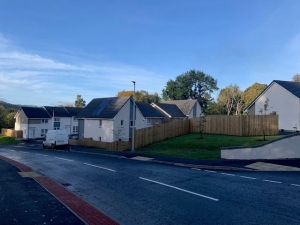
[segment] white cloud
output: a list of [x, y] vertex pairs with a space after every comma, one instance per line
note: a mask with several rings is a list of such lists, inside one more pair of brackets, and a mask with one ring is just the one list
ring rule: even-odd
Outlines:
[[5, 90], [5, 94], [4, 98], [9, 99], [11, 103], [38, 105], [48, 105], [54, 102], [73, 102], [77, 94], [81, 94], [83, 97], [87, 96], [85, 100], [89, 102], [92, 98], [114, 96], [121, 90], [133, 90], [132, 80], [136, 81], [137, 86], [137, 90], [144, 89], [151, 93], [162, 89], [161, 85], [166, 82], [164, 78], [155, 73], [136, 66], [131, 66], [113, 62], [98, 62], [86, 64], [81, 59], [80, 63], [68, 63], [36, 54], [31, 54], [22, 50], [17, 50], [15, 46], [9, 41], [4, 38], [0, 32], [0, 83], [1, 89]]

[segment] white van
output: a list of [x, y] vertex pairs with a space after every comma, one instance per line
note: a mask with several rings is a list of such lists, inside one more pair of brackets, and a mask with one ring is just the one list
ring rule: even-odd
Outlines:
[[68, 135], [67, 130], [49, 130], [46, 134], [45, 138], [43, 142], [43, 148], [49, 147], [53, 148], [60, 147], [68, 147], [68, 142], [69, 138]]

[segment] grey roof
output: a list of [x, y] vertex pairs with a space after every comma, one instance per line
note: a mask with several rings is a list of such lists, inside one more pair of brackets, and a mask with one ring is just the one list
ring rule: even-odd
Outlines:
[[20, 109], [21, 111], [22, 109], [25, 114], [27, 118], [51, 118], [51, 117], [48, 113], [44, 108], [36, 107], [28, 107], [22, 106]]
[[158, 118], [163, 118], [164, 116], [163, 114], [153, 107], [148, 103], [142, 102], [136, 102], [136, 104], [139, 109], [144, 117], [147, 118], [151, 117]]
[[284, 88], [289, 91], [293, 94], [299, 98], [300, 98], [300, 82], [286, 81], [275, 80], [272, 82], [275, 82]]
[[77, 116], [83, 109], [84, 108], [70, 107], [65, 107], [65, 108], [71, 117], [72, 116]]
[[288, 91], [295, 95], [296, 97], [300, 98], [300, 82], [289, 81], [273, 80], [256, 98], [245, 108], [246, 110], [251, 107], [262, 94], [274, 83], [276, 83], [284, 88]]
[[70, 115], [64, 107], [56, 107], [48, 106], [44, 106], [44, 107], [46, 110], [51, 116], [52, 117], [53, 115], [53, 111], [54, 113], [54, 117], [70, 117]]
[[109, 98], [96, 98], [91, 101], [77, 116], [79, 118], [104, 118], [111, 119], [115, 117], [120, 110], [130, 98], [131, 97], [111, 97]]
[[168, 104], [173, 104], [177, 105], [177, 106], [185, 115], [189, 115], [194, 105], [196, 104], [197, 100], [173, 100], [169, 101], [161, 101], [161, 103]]
[[186, 115], [184, 115], [182, 111], [176, 106], [178, 105], [173, 104], [159, 103], [155, 103], [154, 106], [156, 105], [157, 106], [168, 114], [172, 117], [186, 117]]

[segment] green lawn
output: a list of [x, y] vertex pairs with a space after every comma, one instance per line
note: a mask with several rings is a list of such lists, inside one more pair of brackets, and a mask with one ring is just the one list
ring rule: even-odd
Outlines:
[[1, 145], [10, 144], [16, 144], [20, 142], [14, 139], [16, 138], [14, 138], [5, 136], [0, 134], [0, 143]]
[[[204, 139], [198, 139], [199, 134], [189, 134], [181, 136], [165, 140], [165, 141], [154, 143], [143, 148], [136, 150], [136, 153], [140, 153], [156, 155], [168, 156], [188, 158], [199, 159], [216, 159], [220, 158], [220, 147], [246, 146], [251, 146], [260, 145], [264, 143], [262, 136], [247, 137], [229, 136], [225, 135], [205, 134], [203, 135]], [[266, 136], [267, 141], [268, 141], [281, 137], [278, 135], [276, 136]]]

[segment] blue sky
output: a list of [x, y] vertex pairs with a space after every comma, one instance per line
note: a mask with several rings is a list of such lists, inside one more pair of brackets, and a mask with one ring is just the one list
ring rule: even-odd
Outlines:
[[11, 103], [42, 106], [74, 103], [78, 93], [88, 102], [94, 98], [115, 96], [120, 90], [133, 90], [132, 80], [136, 81], [136, 90], [145, 90], [151, 93], [158, 92], [160, 95], [167, 81], [191, 69], [200, 70], [218, 80], [218, 85], [220, 89], [231, 84], [237, 84], [243, 90], [256, 82], [268, 84], [273, 80], [290, 80], [296, 73], [300, 73], [300, 19], [299, 14], [300, 0], [150, 0], [97, 0], [75, 1], [59, 0], [30, 0], [26, 1], [16, 0], [0, 0], [0, 99]]

